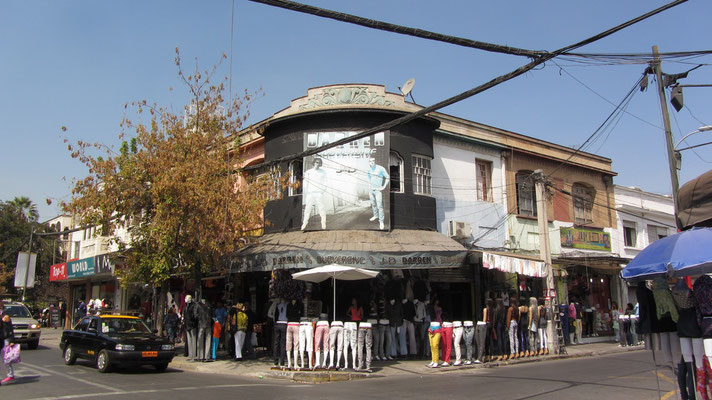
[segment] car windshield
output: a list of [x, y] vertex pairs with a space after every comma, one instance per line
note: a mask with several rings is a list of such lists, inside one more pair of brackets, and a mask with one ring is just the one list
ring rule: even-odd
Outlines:
[[102, 333], [138, 334], [151, 333], [151, 331], [140, 318], [101, 318], [101, 327]]
[[21, 305], [6, 305], [5, 308], [5, 313], [9, 315], [10, 317], [25, 318], [31, 318], [31, 316], [28, 310], [25, 306]]

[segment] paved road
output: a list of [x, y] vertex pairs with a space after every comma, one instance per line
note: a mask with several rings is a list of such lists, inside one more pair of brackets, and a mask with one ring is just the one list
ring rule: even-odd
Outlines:
[[140, 399], [161, 400], [231, 398], [266, 398], [299, 399], [332, 398], [346, 399], [395, 398], [429, 399], [445, 397], [451, 399], [607, 399], [659, 399], [657, 385], [661, 386], [660, 397], [666, 399], [675, 398], [670, 369], [658, 368], [657, 375], [649, 352], [636, 351], [597, 357], [590, 357], [516, 365], [504, 367], [457, 371], [434, 375], [428, 375], [411, 372], [394, 376], [321, 384], [300, 384], [286, 380], [188, 372], [172, 368], [164, 373], [156, 373], [153, 369], [125, 370], [107, 374], [100, 374], [89, 361], [80, 361], [74, 366], [63, 365], [59, 348], [44, 342], [37, 351], [23, 350], [22, 363], [15, 368], [18, 378], [15, 383], [0, 387], [0, 397], [4, 399]]

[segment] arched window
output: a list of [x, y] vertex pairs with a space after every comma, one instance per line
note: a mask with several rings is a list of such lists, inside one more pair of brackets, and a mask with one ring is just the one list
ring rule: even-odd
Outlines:
[[572, 187], [572, 193], [574, 213], [574, 220], [576, 224], [589, 224], [593, 222], [592, 215], [592, 210], [595, 194], [595, 190], [589, 186], [581, 183], [574, 183]]
[[391, 151], [389, 158], [390, 189], [391, 192], [402, 193], [404, 192], [403, 178], [403, 160], [397, 152]]
[[537, 216], [536, 205], [536, 198], [534, 180], [533, 180], [531, 171], [521, 171], [516, 174], [517, 211], [518, 215], [531, 216]]

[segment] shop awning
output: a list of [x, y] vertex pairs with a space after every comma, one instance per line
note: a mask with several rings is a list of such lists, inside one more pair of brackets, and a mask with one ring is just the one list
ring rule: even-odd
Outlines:
[[509, 273], [516, 273], [522, 275], [534, 277], [545, 277], [547, 274], [546, 264], [541, 260], [534, 257], [523, 255], [516, 255], [509, 253], [498, 253], [485, 251], [481, 251], [482, 255], [482, 267], [488, 269], [494, 269]]
[[236, 253], [234, 260], [238, 266], [237, 272], [268, 271], [275, 269], [309, 268], [335, 263], [350, 266], [374, 269], [455, 268], [463, 264], [467, 251], [461, 244], [437, 232], [416, 230], [395, 229], [390, 232], [359, 230], [324, 231], [304, 232], [300, 231], [268, 234], [255, 239], [255, 243], [250, 244]]
[[631, 259], [607, 253], [568, 252], [552, 258], [552, 264], [560, 265], [563, 268], [577, 266], [583, 266], [599, 270], [608, 273], [619, 273], [622, 268], [622, 264], [626, 264], [631, 261]]

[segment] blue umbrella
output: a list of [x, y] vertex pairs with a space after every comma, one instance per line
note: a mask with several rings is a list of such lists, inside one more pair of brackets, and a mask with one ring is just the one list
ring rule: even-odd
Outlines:
[[694, 228], [653, 242], [643, 250], [620, 272], [623, 279], [651, 279], [656, 276], [666, 276], [677, 277], [702, 274], [712, 272], [712, 228]]

